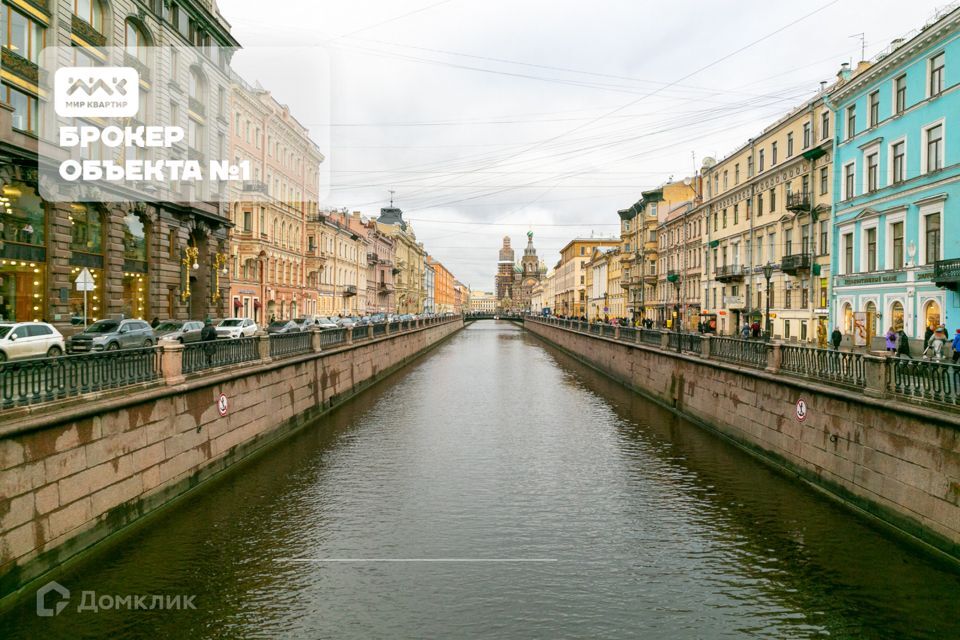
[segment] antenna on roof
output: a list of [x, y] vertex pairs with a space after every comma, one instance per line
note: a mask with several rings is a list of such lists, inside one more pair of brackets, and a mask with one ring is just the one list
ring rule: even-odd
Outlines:
[[389, 190], [390, 196], [390, 207], [393, 208], [394, 204], [394, 198], [395, 190], [390, 189], [392, 190]]
[[859, 38], [861, 42], [861, 55], [860, 60], [862, 61], [866, 59], [865, 52], [865, 48], [866, 44], [865, 39], [865, 33], [861, 32], [862, 33], [853, 34], [848, 37], [853, 38]]

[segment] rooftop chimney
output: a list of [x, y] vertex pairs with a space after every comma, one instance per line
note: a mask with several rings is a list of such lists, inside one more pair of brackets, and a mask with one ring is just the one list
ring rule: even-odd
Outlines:
[[850, 79], [852, 75], [849, 63], [845, 62], [841, 64], [841, 68], [837, 75], [838, 81], [842, 83]]

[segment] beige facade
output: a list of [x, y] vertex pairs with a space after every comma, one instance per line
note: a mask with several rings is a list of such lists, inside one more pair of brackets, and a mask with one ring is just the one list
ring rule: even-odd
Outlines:
[[708, 161], [703, 169], [704, 201], [698, 211], [705, 224], [702, 311], [704, 320], [722, 334], [736, 334], [744, 322], [758, 321], [764, 327], [767, 297], [763, 266], [771, 266], [770, 321], [773, 335], [789, 340], [816, 341], [818, 323], [826, 327], [830, 205], [832, 201], [832, 116], [819, 95], [764, 130], [760, 135], [715, 165]]
[[581, 238], [572, 240], [561, 249], [561, 259], [556, 268], [554, 285], [553, 314], [568, 317], [577, 317], [586, 316], [588, 307], [585, 264], [591, 259], [594, 249], [607, 250], [617, 248], [620, 242], [614, 238]]
[[367, 313], [367, 281], [369, 264], [368, 257], [370, 242], [367, 235], [368, 231], [359, 213], [342, 210], [328, 211], [321, 212], [309, 221], [307, 227], [308, 240], [313, 240], [324, 263], [318, 284], [319, 296], [319, 314], [324, 315], [358, 316]]
[[493, 313], [496, 309], [496, 297], [493, 292], [486, 292], [475, 290], [471, 290], [470, 295], [469, 311], [476, 313]]
[[681, 328], [692, 331], [698, 328], [700, 309], [702, 242], [703, 222], [701, 217], [694, 214], [694, 201], [688, 201], [674, 205], [657, 229], [658, 245], [656, 294], [657, 298], [656, 323], [672, 329], [679, 323]]
[[377, 221], [377, 227], [380, 231], [393, 239], [396, 261], [393, 269], [397, 312], [401, 314], [415, 314], [423, 312], [426, 295], [424, 277], [426, 253], [422, 244], [418, 242], [412, 226], [402, 219], [402, 211], [396, 207], [381, 208], [381, 214]]
[[621, 318], [625, 317], [625, 300], [624, 291], [621, 284], [622, 263], [620, 249], [616, 248], [607, 250], [594, 249], [591, 259], [586, 263], [585, 268], [588, 297], [588, 320]]

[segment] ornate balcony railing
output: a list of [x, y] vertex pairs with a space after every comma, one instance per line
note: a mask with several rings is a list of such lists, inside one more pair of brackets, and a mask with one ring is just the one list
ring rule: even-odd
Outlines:
[[362, 340], [367, 338], [369, 334], [368, 326], [364, 325], [365, 326], [356, 326], [352, 327], [351, 332], [351, 337], [353, 341], [357, 341]]
[[657, 347], [661, 346], [661, 335], [660, 331], [652, 329], [641, 329], [641, 343]]
[[744, 268], [740, 265], [735, 264], [733, 265], [725, 265], [716, 269], [715, 279], [720, 282], [737, 281], [742, 280], [744, 276]]
[[789, 275], [795, 275], [799, 272], [804, 271], [809, 271], [812, 264], [812, 255], [809, 253], [800, 253], [783, 256], [780, 266], [781, 271]]
[[321, 348], [324, 349], [341, 344], [346, 342], [346, 329], [341, 328], [339, 329], [332, 329], [321, 331]]
[[151, 347], [56, 357], [6, 362], [0, 365], [0, 407], [5, 409], [17, 406], [23, 406], [154, 381], [161, 377], [160, 363], [162, 347]]
[[953, 259], [936, 261], [934, 264], [934, 280], [937, 286], [951, 289], [956, 291], [960, 282], [960, 259]]
[[269, 194], [269, 188], [267, 184], [261, 181], [244, 181], [242, 184], [242, 191], [247, 192], [259, 192], [265, 194]]
[[802, 192], [789, 193], [787, 196], [786, 208], [790, 211], [795, 212], [809, 212], [811, 204], [811, 195], [809, 192], [801, 191]]
[[348, 297], [357, 295], [357, 287], [354, 285], [345, 285], [343, 292], [343, 296]]

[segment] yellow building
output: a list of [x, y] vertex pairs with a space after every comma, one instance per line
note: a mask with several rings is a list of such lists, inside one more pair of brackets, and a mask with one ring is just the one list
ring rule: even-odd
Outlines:
[[702, 312], [704, 320], [722, 334], [736, 334], [743, 323], [757, 321], [763, 327], [767, 300], [764, 266], [771, 270], [770, 321], [773, 335], [789, 340], [816, 341], [816, 323], [826, 326], [830, 210], [832, 199], [832, 159], [831, 113], [823, 104], [822, 94], [789, 113], [718, 164], [706, 158], [703, 170], [704, 200], [698, 211], [705, 225]]
[[621, 254], [619, 248], [607, 250], [594, 249], [590, 261], [585, 265], [586, 279], [588, 294], [588, 319], [592, 321], [598, 319], [605, 320], [615, 318], [623, 318], [626, 314], [625, 299], [621, 282]]
[[655, 320], [658, 306], [657, 292], [658, 228], [668, 212], [679, 203], [691, 200], [696, 196], [692, 181], [668, 182], [659, 188], [641, 192], [641, 199], [629, 207], [618, 211], [621, 222], [620, 246], [623, 265], [622, 286], [624, 293], [627, 313], [635, 320], [644, 319]]
[[423, 312], [426, 295], [424, 279], [426, 253], [422, 244], [417, 242], [412, 226], [403, 220], [401, 209], [392, 207], [381, 209], [381, 214], [377, 221], [377, 229], [394, 239], [394, 245], [396, 260], [394, 270], [397, 314], [417, 314]]
[[572, 240], [561, 249], [561, 259], [556, 268], [554, 290], [553, 314], [568, 317], [585, 317], [588, 309], [585, 265], [591, 258], [594, 249], [608, 250], [616, 248], [620, 245], [616, 238], [582, 238]]

